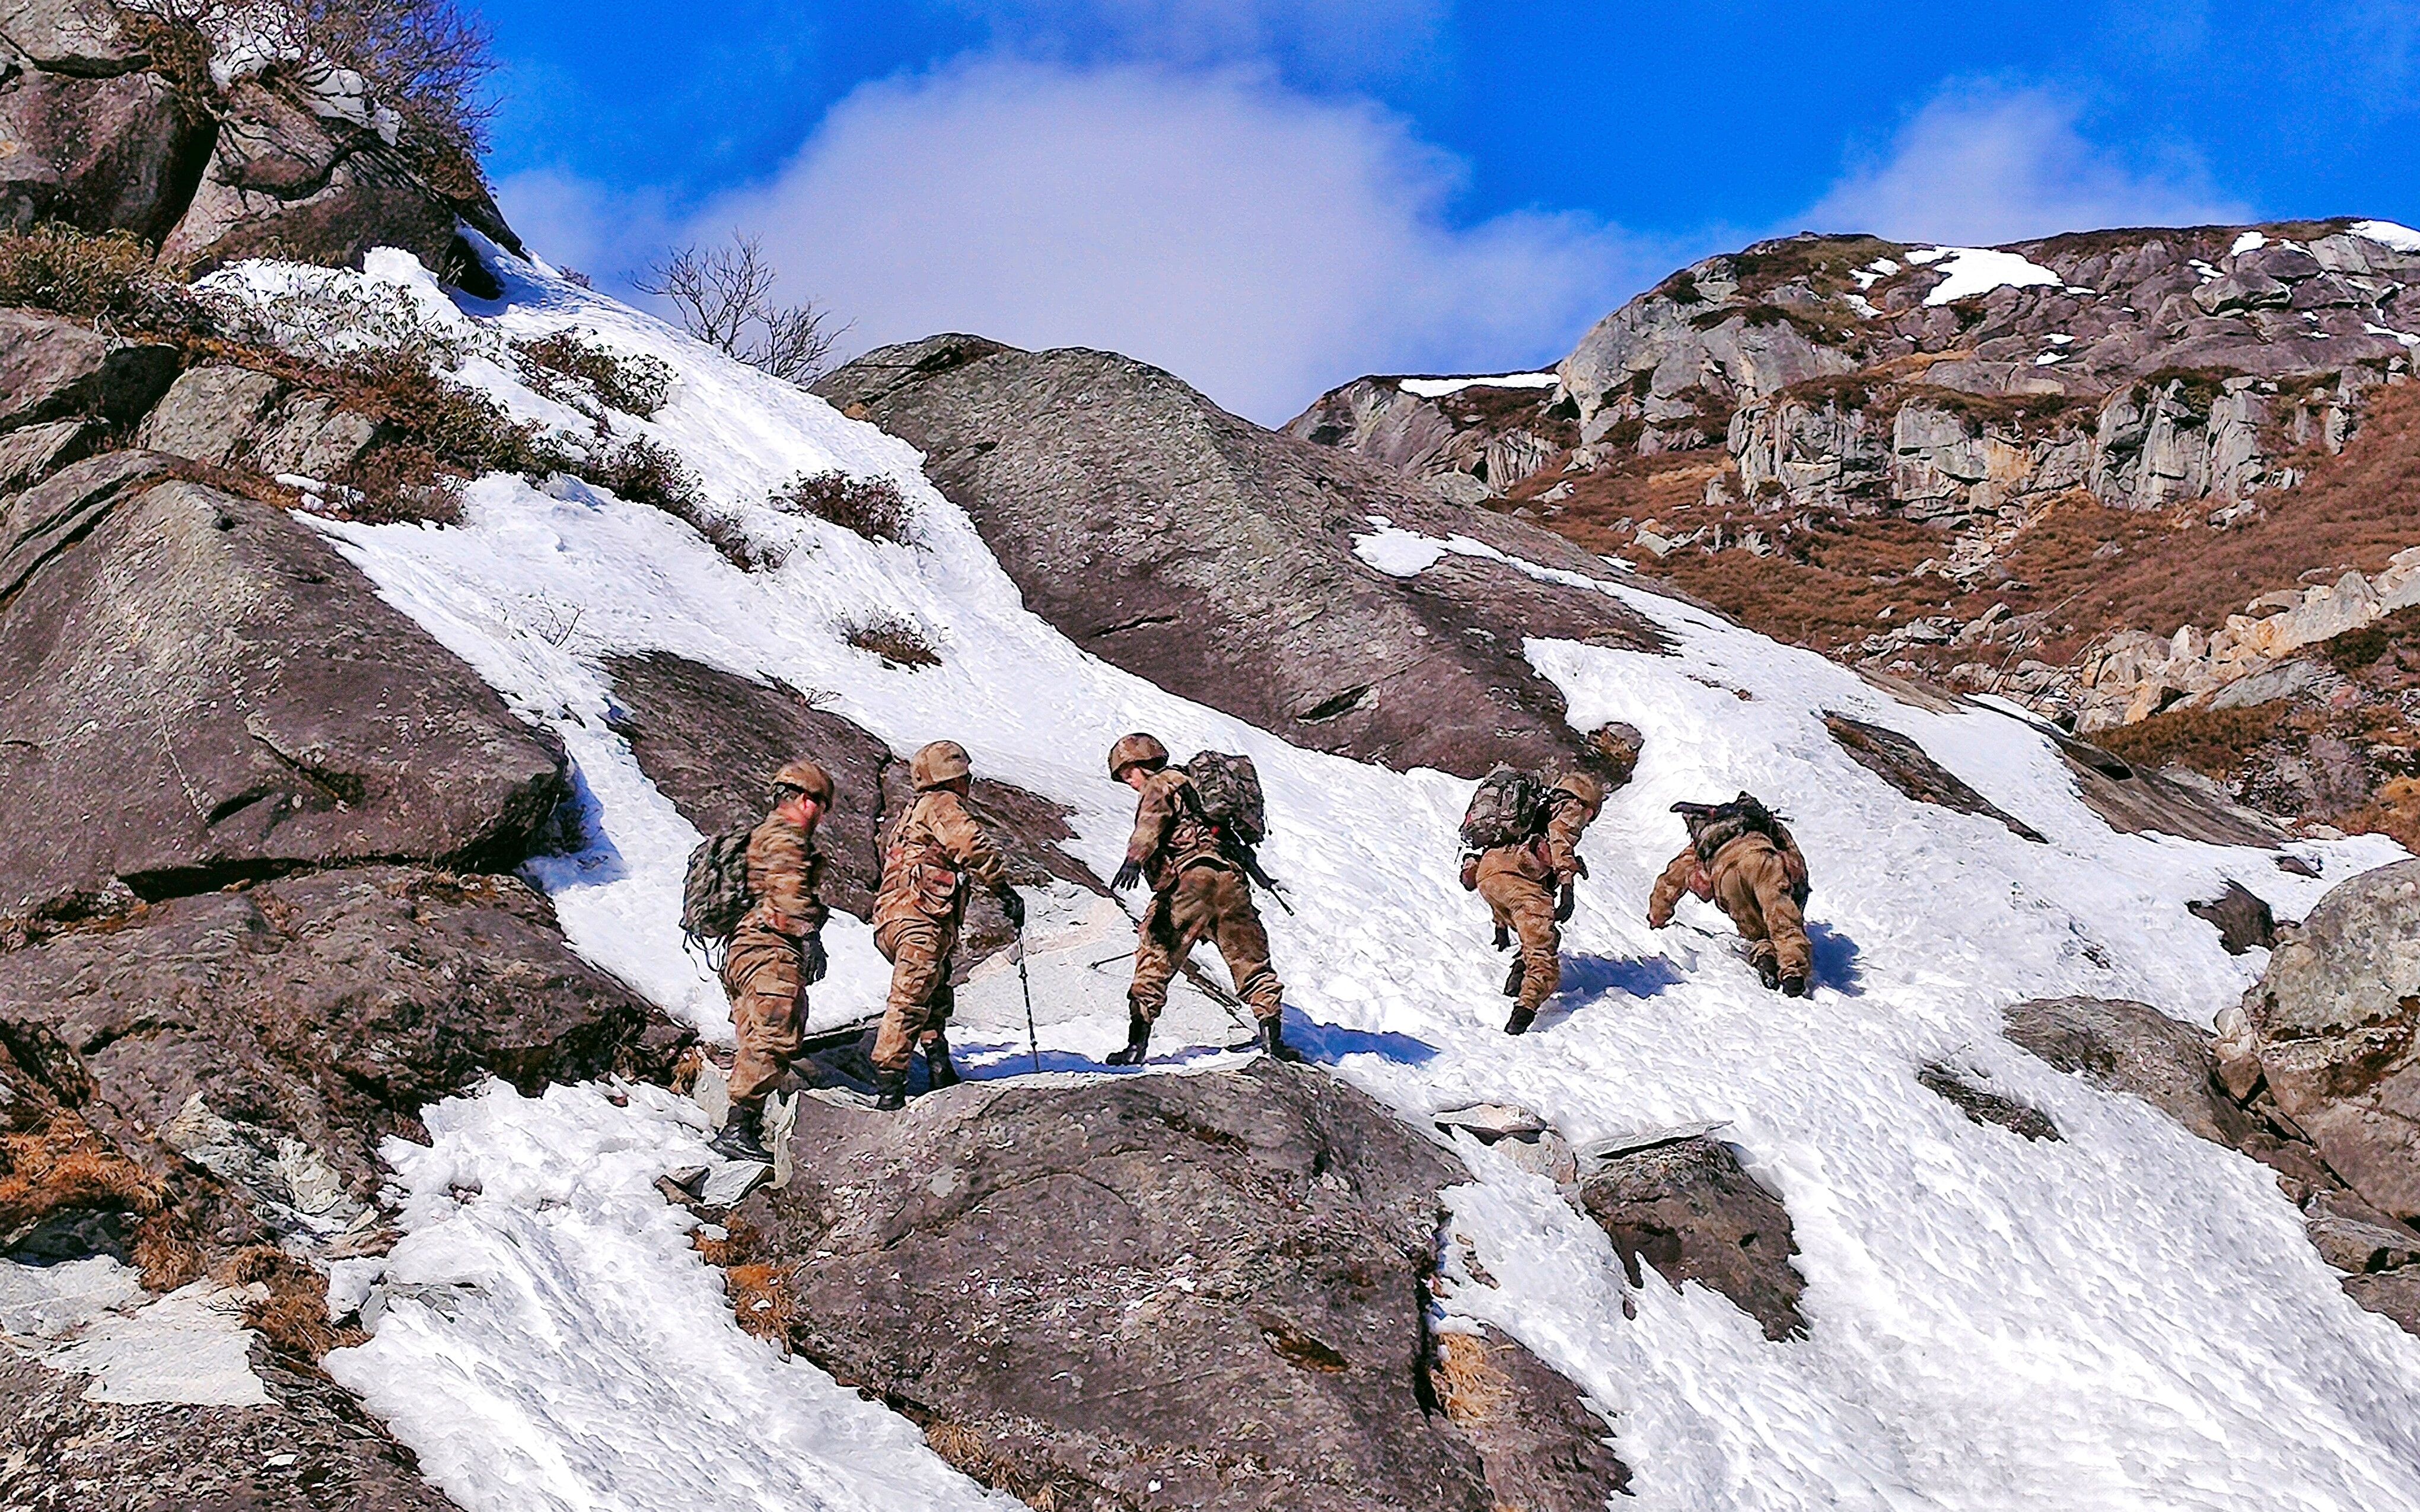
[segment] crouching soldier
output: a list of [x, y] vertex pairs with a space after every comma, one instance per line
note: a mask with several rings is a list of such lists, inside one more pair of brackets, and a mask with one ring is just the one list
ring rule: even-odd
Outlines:
[[1520, 952], [1510, 968], [1503, 991], [1516, 1002], [1505, 1026], [1507, 1034], [1522, 1035], [1559, 983], [1559, 927], [1574, 912], [1575, 879], [1588, 873], [1575, 849], [1585, 830], [1600, 812], [1605, 793], [1595, 779], [1584, 773], [1568, 774], [1548, 788], [1531, 774], [1499, 766], [1481, 781], [1466, 814], [1462, 831], [1466, 853], [1462, 870], [1463, 886], [1480, 893], [1492, 910], [1497, 949], [1507, 949], [1517, 935]]
[[970, 761], [962, 745], [944, 739], [921, 748], [910, 760], [910, 777], [918, 795], [889, 834], [874, 914], [874, 944], [893, 967], [891, 991], [872, 1057], [881, 1110], [904, 1108], [911, 1053], [921, 1045], [926, 1055], [930, 1086], [939, 1090], [958, 1081], [946, 1039], [947, 1021], [953, 1005], [952, 965], [971, 883], [993, 889], [1013, 927], [1022, 929], [1023, 901], [1006, 882], [1006, 865], [995, 843], [963, 803], [970, 788]]
[[1691, 843], [1673, 858], [1653, 887], [1646, 918], [1651, 928], [1668, 925], [1680, 897], [1686, 892], [1715, 903], [1731, 918], [1739, 934], [1749, 942], [1751, 962], [1766, 988], [1778, 987], [1787, 996], [1805, 996], [1810, 989], [1811, 949], [1802, 913], [1809, 892], [1807, 864], [1784, 824], [1753, 795], [1744, 792], [1729, 804], [1675, 803], [1671, 809], [1684, 817]]
[[1112, 1065], [1140, 1065], [1147, 1055], [1151, 1029], [1166, 1006], [1171, 984], [1198, 942], [1213, 940], [1228, 964], [1237, 995], [1253, 1009], [1262, 1050], [1281, 1060], [1301, 1058], [1281, 1038], [1281, 984], [1271, 965], [1267, 935], [1251, 895], [1250, 883], [1258, 869], [1248, 847], [1260, 841], [1263, 819], [1257, 778], [1243, 758], [1219, 759], [1241, 775], [1236, 793], [1206, 799], [1186, 769], [1171, 766], [1165, 745], [1146, 733], [1118, 739], [1109, 754], [1109, 775], [1140, 793], [1135, 826], [1114, 887], [1122, 891], [1147, 878], [1153, 895], [1140, 920], [1129, 1001], [1129, 1043], [1106, 1058]]
[[824, 977], [828, 959], [819, 935], [828, 913], [818, 895], [822, 859], [814, 845], [814, 831], [833, 799], [833, 784], [824, 767], [801, 759], [783, 765], [772, 779], [772, 809], [745, 841], [745, 870], [749, 906], [730, 936], [721, 978], [732, 1005], [737, 1051], [728, 1088], [729, 1117], [710, 1146], [727, 1159], [770, 1162], [758, 1132], [764, 1101], [800, 1047], [806, 1010], [803, 990]]

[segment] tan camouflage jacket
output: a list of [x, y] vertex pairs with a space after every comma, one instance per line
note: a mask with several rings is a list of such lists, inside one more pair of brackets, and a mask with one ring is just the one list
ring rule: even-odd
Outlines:
[[818, 895], [823, 860], [807, 830], [770, 814], [752, 832], [746, 854], [748, 884], [753, 902], [740, 927], [753, 926], [795, 938], [819, 932], [829, 913]]
[[1761, 832], [1738, 833], [1724, 841], [1711, 864], [1701, 858], [1695, 843], [1683, 848], [1668, 865], [1652, 890], [1647, 916], [1649, 926], [1659, 929], [1668, 924], [1683, 893], [1693, 893], [1703, 901], [1716, 901], [1715, 874], [1739, 864], [1748, 852], [1770, 850], [1780, 857], [1786, 881], [1803, 906], [1808, 873], [1807, 861], [1784, 825], [1775, 820], [1771, 838]]
[[1581, 800], [1558, 791], [1548, 798], [1547, 820], [1542, 833], [1520, 844], [1497, 847], [1481, 854], [1473, 872], [1474, 884], [1477, 877], [1514, 872], [1545, 885], [1559, 887], [1586, 871], [1575, 850], [1592, 817]]
[[1222, 849], [1217, 829], [1202, 821], [1187, 774], [1172, 767], [1151, 774], [1140, 791], [1135, 825], [1125, 857], [1142, 867], [1155, 892], [1173, 887], [1186, 871], [1196, 865], [1211, 865], [1233, 871], [1240, 870]]
[[994, 888], [1006, 884], [1007, 866], [992, 839], [956, 794], [939, 790], [921, 794], [892, 829], [885, 848], [882, 875], [875, 903], [874, 928], [903, 918], [954, 918], [962, 911], [968, 880]]

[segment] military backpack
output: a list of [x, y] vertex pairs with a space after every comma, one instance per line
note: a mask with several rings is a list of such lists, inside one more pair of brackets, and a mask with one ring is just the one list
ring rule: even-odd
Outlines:
[[683, 888], [681, 923], [686, 946], [703, 949], [712, 962], [716, 945], [730, 938], [754, 901], [749, 883], [747, 857], [754, 825], [742, 825], [705, 839], [692, 850], [687, 863]]
[[1478, 852], [1524, 843], [1538, 833], [1544, 822], [1546, 799], [1544, 786], [1533, 774], [1499, 764], [1481, 779], [1466, 809], [1459, 832], [1465, 849]]
[[1249, 756], [1203, 750], [1184, 765], [1201, 818], [1244, 847], [1258, 846], [1266, 837], [1265, 800], [1256, 768]]

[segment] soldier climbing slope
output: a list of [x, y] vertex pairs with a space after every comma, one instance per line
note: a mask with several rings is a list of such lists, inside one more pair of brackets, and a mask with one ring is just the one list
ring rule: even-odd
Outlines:
[[963, 803], [970, 788], [970, 762], [962, 745], [945, 739], [923, 746], [910, 760], [910, 777], [918, 795], [892, 830], [886, 845], [874, 915], [875, 945], [893, 967], [891, 992], [872, 1057], [876, 1075], [878, 1109], [904, 1108], [911, 1052], [922, 1042], [932, 1088], [939, 1089], [960, 1079], [950, 1057], [945, 1029], [953, 1003], [952, 966], [971, 882], [992, 888], [1014, 928], [1023, 928], [1023, 900], [1007, 883], [1005, 862], [990, 837]]
[[1253, 879], [1270, 885], [1250, 852], [1264, 835], [1264, 814], [1257, 776], [1248, 758], [1203, 752], [1192, 764], [1199, 773], [1170, 765], [1166, 746], [1146, 733], [1118, 739], [1109, 755], [1110, 776], [1140, 793], [1135, 826], [1114, 887], [1122, 891], [1147, 878], [1153, 894], [1138, 924], [1127, 1046], [1107, 1057], [1110, 1064], [1140, 1065], [1147, 1055], [1151, 1029], [1167, 1004], [1170, 985], [1198, 942], [1214, 940], [1230, 969], [1235, 992], [1255, 1012], [1261, 1047], [1278, 1059], [1300, 1058], [1281, 1037], [1281, 985], [1271, 965], [1268, 940], [1249, 889]]
[[1575, 879], [1588, 874], [1576, 849], [1582, 834], [1601, 810], [1605, 793], [1595, 779], [1580, 772], [1563, 776], [1550, 787], [1534, 775], [1500, 765], [1482, 779], [1466, 813], [1461, 833], [1466, 852], [1460, 875], [1465, 888], [1478, 891], [1491, 907], [1497, 949], [1507, 949], [1517, 934], [1520, 949], [1502, 990], [1517, 1001], [1505, 1026], [1508, 1034], [1522, 1035], [1559, 983], [1559, 924], [1570, 918], [1575, 904]]
[[[771, 811], [746, 836], [744, 853], [746, 911], [730, 933], [721, 978], [732, 1005], [737, 1049], [729, 1085], [729, 1110], [725, 1124], [710, 1144], [727, 1159], [770, 1162], [758, 1130], [765, 1098], [800, 1047], [806, 1010], [804, 989], [824, 977], [828, 960], [819, 935], [828, 913], [818, 895], [822, 860], [814, 844], [814, 832], [835, 793], [826, 769], [812, 761], [799, 760], [783, 766], [771, 780]], [[710, 870], [718, 845], [730, 849], [737, 834], [707, 841], [698, 849]]]
[[1767, 988], [1778, 987], [1787, 996], [1804, 996], [1810, 991], [1811, 949], [1802, 913], [1809, 892], [1807, 863], [1784, 824], [1752, 795], [1743, 792], [1731, 802], [1716, 805], [1675, 803], [1671, 810], [1683, 814], [1691, 841], [1667, 867], [1652, 889], [1647, 916], [1650, 928], [1666, 928], [1683, 891], [1714, 903], [1732, 919], [1739, 934], [1750, 943], [1750, 960]]

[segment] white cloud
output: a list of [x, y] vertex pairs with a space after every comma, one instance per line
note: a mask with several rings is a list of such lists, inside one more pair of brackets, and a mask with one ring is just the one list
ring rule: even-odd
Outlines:
[[1897, 136], [1888, 158], [1854, 169], [1800, 219], [1800, 226], [1825, 231], [1866, 231], [1898, 239], [1989, 245], [2071, 231], [2124, 226], [2230, 223], [2253, 218], [2248, 207], [2216, 192], [2199, 163], [2184, 158], [2148, 171], [2128, 164], [2087, 141], [2078, 129], [2078, 107], [2048, 92], [1962, 85], [1946, 90], [1911, 119]]
[[[1092, 68], [990, 59], [861, 87], [832, 110], [796, 159], [770, 183], [711, 202], [683, 231], [711, 240], [736, 229], [758, 233], [782, 268], [787, 298], [812, 297], [851, 322], [855, 349], [958, 329], [1028, 347], [1080, 345], [1115, 349], [1171, 369], [1233, 409], [1264, 423], [1283, 422], [1324, 389], [1363, 371], [1498, 370], [1559, 359], [1588, 325], [1660, 268], [1603, 225], [1577, 215], [1512, 214], [1461, 227], [1448, 219], [1459, 164], [1415, 139], [1404, 120], [1365, 103], [1316, 100], [1282, 89], [1263, 73], [1177, 71], [1138, 65]], [[504, 207], [541, 254], [617, 272], [646, 260], [616, 208], [551, 177], [523, 176], [502, 186]]]
[[1206, 6], [1199, 0], [951, 0], [956, 8], [987, 22], [1001, 50], [1055, 58], [1151, 60], [1194, 67], [1264, 61], [1337, 83], [1401, 77], [1429, 64], [1445, 42], [1451, 12], [1449, 0], [1225, 0]]

